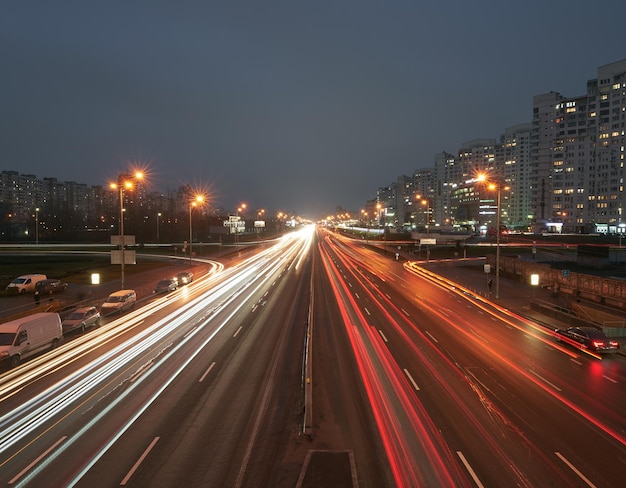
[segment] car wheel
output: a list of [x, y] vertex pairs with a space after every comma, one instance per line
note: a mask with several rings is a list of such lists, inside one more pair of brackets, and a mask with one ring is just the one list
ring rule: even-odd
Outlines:
[[85, 331], [85, 323], [82, 323], [81, 326], [81, 333], [84, 333]]
[[55, 349], [59, 347], [59, 343], [60, 344], [58, 339], [54, 339], [52, 342], [52, 344], [51, 349]]
[[20, 363], [20, 357], [19, 355], [15, 355], [11, 357], [10, 361], [10, 365], [12, 368], [17, 367]]

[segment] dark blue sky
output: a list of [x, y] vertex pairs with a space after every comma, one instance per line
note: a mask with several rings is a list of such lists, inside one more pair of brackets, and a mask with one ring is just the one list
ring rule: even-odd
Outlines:
[[532, 96], [554, 90], [568, 96], [584, 95], [587, 80], [596, 77], [596, 67], [626, 58], [626, 1], [528, 0], [521, 2], [450, 0], [446, 2], [342, 0], [324, 1], [131, 1], [3, 0], [0, 4], [1, 101], [0, 106], [0, 168], [94, 185], [106, 183], [135, 162], [150, 166], [152, 187], [162, 191], [186, 184], [210, 189], [213, 204], [231, 209], [244, 202], [253, 207], [296, 212], [314, 217], [333, 212], [337, 204], [358, 212], [378, 188], [418, 169], [432, 166], [434, 154], [444, 150], [455, 153], [462, 143], [475, 138], [496, 137], [507, 127], [532, 120]]

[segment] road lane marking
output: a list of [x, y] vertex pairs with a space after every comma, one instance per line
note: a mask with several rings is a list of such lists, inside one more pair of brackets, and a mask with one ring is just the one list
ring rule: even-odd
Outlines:
[[436, 343], [438, 343], [438, 340], [427, 330], [424, 332]]
[[199, 380], [199, 382], [202, 382], [215, 365], [217, 363], [213, 362], [211, 364], [206, 371]]
[[619, 383], [616, 380], [605, 375], [603, 375], [604, 378], [614, 383], [615, 384]]
[[150, 444], [142, 454], [135, 464], [120, 483], [120, 486], [125, 486], [128, 481], [152, 449], [156, 443], [161, 437], [155, 437]]
[[420, 389], [416, 382], [415, 381], [412, 376], [406, 368], [403, 371], [413, 386], [416, 391], [420, 391]]
[[379, 333], [384, 341], [384, 342], [388, 343], [388, 341], [385, 335], [381, 329], [378, 329]]
[[556, 390], [560, 392], [561, 391], [563, 391], [561, 389], [534, 371], [533, 370], [529, 370], [529, 372], [544, 382], [549, 385]]
[[402, 308], [401, 307], [401, 311], [408, 317], [410, 317], [410, 315], [407, 311]]
[[7, 484], [13, 484], [17, 481], [27, 472], [52, 451], [60, 444], [67, 439], [67, 436], [63, 436], [58, 440], [38, 457], [34, 460], [19, 473], [12, 479]]
[[456, 451], [457, 454], [477, 486], [483, 488], [484, 486], [481, 482], [471, 466], [461, 451]]
[[239, 327], [233, 335], [233, 339], [235, 337], [237, 337], [237, 336], [242, 329], [242, 326], [239, 326]]
[[559, 452], [555, 452], [555, 455], [558, 457], [575, 473], [589, 486], [595, 488], [595, 485], [587, 478], [572, 464]]
[[364, 309], [368, 316], [371, 316], [371, 314], [367, 308], [365, 307]]
[[197, 328], [197, 326], [193, 326], [188, 332], [184, 334], [183, 338], [186, 338], [194, 332]]

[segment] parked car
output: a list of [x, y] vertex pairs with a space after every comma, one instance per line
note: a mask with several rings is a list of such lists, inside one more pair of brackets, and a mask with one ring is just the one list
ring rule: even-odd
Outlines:
[[60, 292], [65, 292], [69, 284], [58, 279], [43, 279], [45, 280], [38, 281], [35, 286], [35, 291], [41, 294], [50, 294]]
[[101, 314], [105, 316], [112, 313], [124, 311], [134, 307], [136, 303], [136, 292], [133, 290], [120, 290], [109, 295], [106, 301], [101, 306]]
[[610, 339], [598, 328], [586, 326], [572, 327], [566, 329], [555, 329], [555, 336], [558, 341], [562, 340], [583, 349], [587, 349], [596, 353], [615, 353], [619, 348], [619, 343], [615, 340]]
[[35, 287], [37, 282], [48, 279], [45, 274], [28, 274], [20, 276], [9, 283], [6, 289], [7, 293], [21, 294], [35, 291]]
[[169, 278], [167, 279], [163, 279], [158, 282], [154, 289], [154, 293], [165, 293], [173, 291], [178, 288], [178, 283], [177, 279], [173, 278]]
[[98, 326], [100, 321], [100, 314], [96, 307], [92, 306], [88, 306], [75, 309], [62, 322], [63, 335], [78, 329], [83, 332], [90, 327]]
[[181, 286], [188, 284], [192, 282], [194, 276], [192, 272], [179, 272], [176, 277], [176, 278], [180, 287]]

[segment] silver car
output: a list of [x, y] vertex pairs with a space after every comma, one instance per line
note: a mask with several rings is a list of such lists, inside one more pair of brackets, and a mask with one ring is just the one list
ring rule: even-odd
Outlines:
[[77, 308], [66, 317], [62, 322], [63, 333], [66, 334], [72, 331], [79, 329], [84, 332], [86, 328], [98, 326], [100, 321], [100, 314], [96, 307], [91, 306], [85, 307]]

